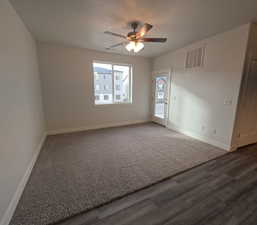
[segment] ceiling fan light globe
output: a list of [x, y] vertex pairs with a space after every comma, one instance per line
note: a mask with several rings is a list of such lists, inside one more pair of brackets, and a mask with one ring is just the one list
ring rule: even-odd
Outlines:
[[144, 44], [142, 42], [138, 42], [135, 44], [134, 51], [136, 53], [140, 51], [144, 48]]
[[126, 48], [129, 52], [135, 48], [135, 42], [132, 41], [130, 42], [126, 45]]

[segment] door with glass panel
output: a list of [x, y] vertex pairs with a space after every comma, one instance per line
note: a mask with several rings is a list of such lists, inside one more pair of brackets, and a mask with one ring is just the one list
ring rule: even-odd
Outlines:
[[169, 99], [169, 73], [162, 73], [158, 74], [153, 75], [153, 113], [152, 120], [162, 125], [167, 126], [168, 117]]

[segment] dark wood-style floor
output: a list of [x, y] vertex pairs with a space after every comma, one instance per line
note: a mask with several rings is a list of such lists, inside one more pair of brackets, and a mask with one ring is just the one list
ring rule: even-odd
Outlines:
[[112, 203], [78, 216], [57, 225], [159, 225], [253, 225], [257, 224], [257, 145], [253, 145], [244, 148], [236, 152], [231, 153], [209, 162], [151, 187], [135, 193]]

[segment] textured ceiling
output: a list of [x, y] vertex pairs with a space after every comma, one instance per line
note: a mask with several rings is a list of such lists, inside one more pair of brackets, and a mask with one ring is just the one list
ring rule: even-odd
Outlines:
[[[146, 43], [145, 48], [139, 55], [150, 57], [156, 56], [168, 51], [177, 49], [195, 41], [233, 28], [257, 19], [257, 0], [10, 0], [16, 10], [37, 40], [58, 43], [67, 45], [104, 51], [109, 51], [104, 48], [121, 41], [119, 38], [110, 36], [103, 33], [106, 30], [123, 34], [127, 34], [130, 30], [126, 24], [130, 21], [137, 20], [153, 24], [154, 28], [148, 33], [148, 36], [155, 37], [167, 37], [168, 41], [164, 44]], [[123, 54], [129, 54], [122, 45], [111, 52]]]

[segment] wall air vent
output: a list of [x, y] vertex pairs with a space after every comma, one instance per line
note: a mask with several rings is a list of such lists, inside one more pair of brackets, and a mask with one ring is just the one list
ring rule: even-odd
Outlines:
[[188, 51], [186, 57], [185, 68], [188, 69], [194, 68], [203, 67], [204, 63], [205, 51], [205, 47], [201, 47], [199, 48], [193, 49]]

